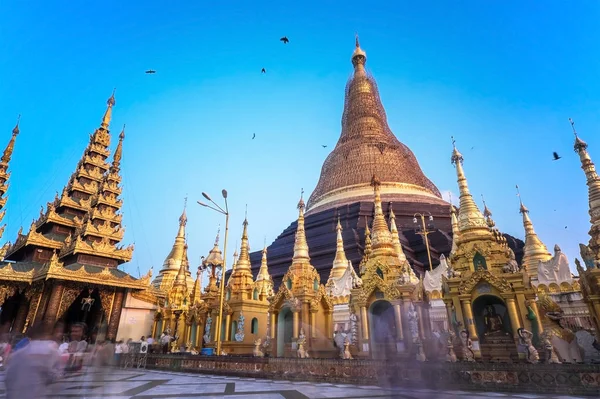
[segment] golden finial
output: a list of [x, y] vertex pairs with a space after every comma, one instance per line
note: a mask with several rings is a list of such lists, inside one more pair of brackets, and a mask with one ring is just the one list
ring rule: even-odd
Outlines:
[[518, 185], [516, 185], [517, 197], [519, 198], [520, 206], [520, 213], [527, 213], [528, 211], [528, 210], [524, 205], [520, 194], [520, 190]]
[[215, 243], [214, 245], [215, 247], [218, 246], [219, 242], [220, 232], [220, 224], [218, 227], [217, 235], [216, 233]]
[[[188, 197], [186, 193], [186, 197], [184, 199], [184, 206], [183, 211], [179, 219], [180, 223], [180, 226], [185, 226], [185, 225], [187, 222], [187, 216], [186, 212]], [[187, 236], [186, 239], [187, 241]]]
[[571, 125], [573, 132], [575, 136], [576, 139], [578, 136], [575, 128], [573, 119], [571, 118], [569, 118], [569, 121]]
[[484, 196], [485, 195], [481, 194], [482, 201], [484, 206], [484, 211], [483, 213], [485, 217], [491, 217], [492, 215], [492, 213], [487, 206], [486, 202], [485, 201]]
[[114, 88], [111, 96], [107, 101], [107, 109], [105, 113], [102, 121], [101, 128], [106, 129], [104, 130], [108, 129], [110, 122], [112, 114], [112, 107], [116, 104], [115, 99], [114, 95], [115, 95], [116, 88]]
[[360, 48], [359, 39], [358, 33], [355, 33], [355, 44], [356, 48]]
[[301, 197], [299, 202], [297, 206], [298, 209], [303, 210], [305, 208], [305, 204], [303, 199], [303, 195], [304, 191], [302, 187], [301, 192]]
[[453, 150], [451, 158], [451, 163], [456, 164], [463, 161], [463, 157], [461, 153], [458, 150], [456, 146], [456, 142], [454, 137], [452, 135], [451, 137], [453, 149]]
[[124, 130], [125, 132], [125, 123], [119, 136], [119, 143], [118, 143], [113, 156], [113, 169], [118, 169], [120, 165], [120, 161], [122, 160], [122, 143], [125, 137]]
[[119, 136], [119, 139], [122, 141], [125, 137], [125, 129], [126, 125], [124, 124], [123, 123], [123, 127], [121, 132]]
[[19, 127], [20, 119], [21, 115], [19, 113], [17, 120], [17, 122], [12, 132], [13, 133], [11, 138], [5, 150], [1, 159], [2, 163], [3, 163], [7, 164], [10, 160], [13, 154], [16, 137], [19, 133]]
[[569, 117], [569, 121], [572, 127], [574, 135], [575, 135], [575, 143], [574, 148], [575, 152], [579, 153], [581, 151], [587, 149], [587, 143], [580, 138], [579, 138], [574, 125], [574, 121], [570, 118]]
[[353, 64], [355, 68], [355, 73], [360, 72], [364, 73], [364, 65], [366, 62], [366, 54], [361, 48], [359, 42], [358, 33], [355, 36], [355, 48], [353, 54], [351, 58]]

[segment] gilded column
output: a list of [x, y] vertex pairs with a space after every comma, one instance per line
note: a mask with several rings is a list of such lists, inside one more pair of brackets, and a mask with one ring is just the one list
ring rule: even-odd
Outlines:
[[326, 333], [329, 338], [333, 337], [333, 316], [332, 312], [327, 312], [325, 318], [326, 316], [326, 323], [325, 327]]
[[465, 320], [464, 320], [469, 332], [470, 339], [478, 339], [477, 332], [475, 327], [471, 305], [471, 300], [462, 300], [463, 310]]
[[366, 306], [361, 306], [360, 308], [361, 320], [361, 325], [363, 337], [364, 340], [367, 341], [369, 340], [369, 329], [367, 311]]
[[116, 339], [118, 327], [119, 325], [121, 312], [123, 304], [124, 296], [124, 290], [117, 290], [115, 293], [109, 321], [108, 325], [107, 336], [108, 339]]
[[394, 307], [394, 311], [396, 323], [397, 335], [397, 339], [399, 340], [403, 340], [403, 333], [402, 318], [401, 313], [402, 315], [401, 307], [400, 303], [396, 303], [392, 306]]
[[60, 305], [62, 296], [64, 289], [64, 285], [62, 281], [54, 281], [51, 291], [46, 310], [43, 316], [43, 320], [45, 323], [52, 324], [56, 321], [56, 317], [59, 310]]
[[520, 327], [521, 329], [521, 325], [514, 298], [508, 298], [507, 301], [507, 306], [511, 323], [511, 326], [513, 330], [513, 335], [514, 337], [518, 337], [518, 333], [517, 332]]
[[317, 330], [316, 319], [317, 312], [316, 310], [310, 312], [310, 326], [311, 336], [312, 338], [316, 338], [317, 334]]
[[156, 319], [154, 319], [152, 328], [151, 335], [152, 338], [156, 338], [156, 334], [157, 324], [158, 323]]
[[421, 304], [417, 304], [417, 309], [419, 328], [419, 337], [422, 341], [424, 338], [424, 332], [423, 313]]
[[293, 338], [296, 339], [298, 338], [299, 332], [299, 312], [297, 311], [292, 311], [293, 313]]
[[227, 314], [226, 316], [225, 323], [225, 330], [224, 337], [222, 337], [222, 342], [229, 341], [230, 341], [231, 325], [231, 314]]
[[271, 339], [275, 339], [276, 325], [276, 315], [275, 313], [271, 313], [270, 316], [270, 333]]

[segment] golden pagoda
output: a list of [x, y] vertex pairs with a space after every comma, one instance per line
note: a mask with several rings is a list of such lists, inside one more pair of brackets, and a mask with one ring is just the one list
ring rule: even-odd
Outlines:
[[600, 177], [596, 171], [595, 166], [587, 150], [588, 146], [578, 135], [575, 129], [572, 119], [571, 122], [575, 136], [574, 150], [579, 156], [581, 162], [581, 166], [585, 174], [588, 188], [589, 206], [589, 211], [591, 227], [589, 231], [590, 239], [588, 245], [580, 244], [581, 254], [582, 259], [585, 265], [585, 271], [578, 263], [578, 268], [580, 273], [579, 280], [584, 297], [595, 324], [596, 339], [600, 342]]
[[[120, 168], [123, 151], [124, 129], [121, 133], [111, 163], [107, 162], [111, 137], [108, 129], [115, 101], [114, 92], [107, 102], [107, 107], [99, 127], [90, 136], [90, 140], [68, 183], [59, 195], [42, 210], [38, 219], [32, 222], [27, 233], [21, 229], [15, 242], [6, 248], [5, 257], [6, 262], [0, 265], [0, 291], [3, 302], [2, 309], [3, 329], [10, 328], [16, 332], [25, 331], [28, 326], [41, 321], [52, 323], [61, 320], [67, 325], [76, 322], [85, 322], [88, 326], [88, 335], [103, 330], [109, 338], [116, 338], [122, 309], [127, 293], [144, 291], [149, 285], [151, 273], [138, 280], [118, 269], [118, 266], [130, 260], [133, 252], [133, 246], [124, 247], [120, 245], [124, 232], [120, 210], [122, 206]], [[13, 131], [13, 136], [0, 162], [0, 174], [1, 188], [5, 191], [8, 175], [6, 171], [19, 130], [18, 125]]]
[[[186, 243], [186, 228], [187, 220], [186, 207], [184, 204], [184, 209], [179, 219], [179, 228], [174, 243], [170, 252], [164, 262], [163, 267], [159, 272], [152, 284], [154, 288], [163, 292], [168, 292], [173, 284], [179, 272], [181, 264], [184, 262], [184, 255]], [[191, 292], [194, 284], [189, 268], [186, 268], [185, 273], [189, 291]], [[187, 205], [187, 199], [185, 201]]]
[[[248, 222], [246, 217], [243, 223], [243, 230], [239, 255], [228, 281], [225, 296], [229, 311], [226, 316], [225, 323], [225, 335], [223, 339], [223, 349], [226, 353], [237, 354], [252, 354], [256, 341], [266, 336], [267, 331], [269, 303], [268, 299], [272, 294], [272, 280], [267, 268], [266, 250], [263, 254], [263, 262], [255, 283], [252, 273], [249, 255]], [[245, 325], [248, 319], [249, 324]]]
[[311, 265], [308, 245], [306, 239], [304, 227], [304, 216], [305, 204], [302, 196], [297, 206], [299, 213], [292, 262], [275, 296], [270, 299], [269, 311], [270, 315], [271, 337], [277, 344], [274, 352], [275, 356], [288, 356], [292, 353], [296, 353], [300, 357], [304, 357], [308, 353], [332, 351], [331, 335], [333, 304], [320, 281], [320, 277], [315, 268]]
[[522, 267], [528, 272], [532, 279], [537, 279], [538, 273], [538, 266], [540, 261], [545, 262], [552, 258], [545, 244], [540, 240], [535, 231], [531, 220], [529, 216], [529, 211], [523, 203], [519, 192], [520, 207], [519, 211], [522, 215], [523, 219], [523, 224], [525, 232], [525, 245], [523, 249]]
[[[497, 230], [489, 209], [485, 206], [485, 216], [479, 209], [471, 195], [463, 168], [463, 157], [452, 141], [454, 146], [451, 161], [455, 165], [460, 196], [460, 206], [457, 218], [452, 208], [454, 237], [453, 249], [450, 256], [450, 277], [444, 280], [443, 292], [448, 314], [448, 319], [458, 335], [470, 338], [473, 343], [472, 351], [475, 358], [497, 361], [509, 361], [517, 358], [518, 329], [522, 327], [532, 331], [531, 321], [526, 317], [531, 313], [539, 316], [534, 300], [535, 292], [526, 271], [518, 267], [502, 234]], [[537, 332], [542, 327], [537, 316], [533, 318]]]
[[381, 181], [374, 175], [371, 182], [374, 193], [374, 214], [370, 236], [370, 247], [361, 263], [361, 279], [354, 281], [350, 296], [351, 344], [356, 347], [359, 357], [381, 358], [400, 355], [417, 349], [412, 344], [420, 345], [430, 330], [424, 320], [422, 288], [403, 253], [397, 234], [393, 212], [390, 214], [392, 227], [391, 231], [386, 222], [382, 209], [381, 194]]

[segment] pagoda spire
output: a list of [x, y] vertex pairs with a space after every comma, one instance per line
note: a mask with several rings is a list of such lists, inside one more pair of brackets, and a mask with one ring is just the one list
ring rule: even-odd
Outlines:
[[460, 195], [460, 205], [458, 217], [458, 228], [461, 234], [461, 240], [465, 241], [473, 237], [491, 236], [491, 233], [483, 215], [477, 206], [470, 192], [465, 174], [463, 168], [463, 157], [456, 147], [454, 138], [452, 138], [453, 150], [451, 158], [451, 162], [455, 165], [456, 169], [457, 179]]
[[273, 295], [273, 280], [268, 270], [267, 257], [267, 247], [265, 246], [262, 251], [262, 256], [261, 265], [256, 278], [255, 284], [255, 288], [257, 289], [259, 297], [268, 298]]
[[[187, 260], [186, 241], [186, 231], [187, 217], [186, 213], [187, 197], [184, 202], [184, 207], [181, 215], [179, 218], [179, 227], [171, 250], [164, 262], [162, 268], [153, 283], [155, 287], [166, 292], [171, 287], [182, 264]], [[186, 275], [191, 278], [191, 273], [186, 269]]]
[[248, 235], [247, 231], [248, 223], [247, 219], [244, 219], [243, 224], [243, 229], [239, 257], [236, 264], [236, 273], [245, 272], [250, 272], [251, 268], [249, 253]]
[[[9, 163], [11, 159], [17, 135], [19, 134], [19, 129], [20, 115], [19, 115], [15, 126], [12, 131], [12, 135], [0, 161], [0, 223], [3, 219], [6, 211], [4, 208], [8, 199], [5, 195], [8, 190], [8, 181], [10, 174], [8, 171]], [[6, 245], [0, 248], [0, 259], [2, 259], [10, 246]], [[0, 238], [1, 238], [5, 229], [6, 225], [2, 225], [0, 228]]]
[[552, 256], [547, 249], [546, 245], [540, 240], [534, 229], [533, 224], [529, 216], [529, 211], [523, 204], [518, 185], [516, 187], [520, 203], [520, 208], [519, 212], [522, 214], [524, 230], [525, 230], [525, 244], [523, 250], [522, 267], [529, 272], [530, 276], [537, 276], [538, 267], [539, 261], [547, 261], [552, 258]]
[[492, 213], [488, 207], [482, 194], [481, 196], [484, 207], [484, 211], [483, 214], [486, 219], [486, 222], [489, 228], [497, 242], [503, 245], [507, 243], [506, 239], [496, 226], [495, 222], [492, 218]]
[[115, 103], [115, 93], [116, 89], [113, 89], [112, 95], [111, 96], [107, 101], [107, 108], [103, 117], [101, 125], [101, 129], [108, 130], [112, 116], [112, 108], [114, 107]]
[[458, 227], [458, 222], [457, 218], [456, 209], [452, 203], [451, 201], [450, 205], [451, 209], [451, 215], [452, 237], [452, 245], [451, 249], [448, 260], [449, 259], [456, 253], [457, 249], [458, 249], [457, 244], [460, 239], [460, 231]]
[[122, 157], [122, 147], [123, 141], [125, 137], [125, 124], [124, 124], [121, 132], [119, 135], [119, 142], [115, 150], [113, 157], [113, 161], [111, 167], [111, 172], [118, 173], [120, 170], [120, 164]]
[[393, 250], [392, 236], [384, 217], [382, 208], [380, 186], [381, 188], [381, 183], [377, 177], [373, 175], [371, 184], [374, 190], [374, 216], [371, 236], [373, 252], [373, 256], [381, 255], [385, 255], [389, 254], [389, 250]]
[[305, 204], [303, 198], [303, 191], [302, 189], [301, 197], [298, 203], [297, 208], [299, 210], [299, 214], [297, 222], [297, 229], [295, 237], [294, 250], [292, 261], [293, 264], [299, 261], [310, 262], [309, 250], [305, 233], [305, 226], [304, 224], [305, 220], [304, 216]]
[[390, 228], [392, 239], [393, 244], [396, 252], [400, 261], [403, 262], [407, 260], [406, 256], [402, 248], [402, 247], [396, 222], [395, 215], [393, 211], [392, 205], [390, 202], [389, 210]]
[[331, 268], [329, 279], [337, 279], [341, 277], [345, 272], [348, 266], [348, 260], [346, 256], [344, 248], [344, 244], [342, 236], [342, 228], [339, 217], [338, 218], [336, 229], [337, 233], [337, 243], [335, 259], [334, 258], [332, 269]]
[[367, 218], [365, 216], [365, 245], [364, 254], [367, 258], [368, 257], [372, 254], [372, 248], [371, 231], [370, 231]]
[[198, 304], [198, 303], [202, 302], [201, 294], [202, 274], [202, 269], [198, 268], [196, 275], [196, 279], [195, 279], [193, 288], [190, 297], [191, 295], [191, 301], [192, 305]]
[[572, 119], [569, 119], [571, 123], [575, 137], [574, 151], [580, 156], [581, 167], [585, 174], [588, 187], [588, 191], [589, 211], [591, 227], [589, 231], [590, 239], [588, 246], [594, 256], [596, 264], [600, 264], [600, 180], [594, 164], [587, 150], [588, 146], [586, 142], [579, 138], [574, 126]]

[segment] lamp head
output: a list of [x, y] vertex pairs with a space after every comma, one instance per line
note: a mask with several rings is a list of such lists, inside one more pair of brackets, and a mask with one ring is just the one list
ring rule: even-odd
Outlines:
[[429, 221], [433, 221], [434, 220], [432, 215], [429, 215]]
[[223, 189], [222, 191], [222, 195], [224, 199], [228, 199], [227, 198], [228, 195], [227, 190]]
[[413, 219], [413, 223], [415, 224], [419, 223], [417, 221], [417, 219], [415, 216]]
[[208, 205], [200, 201], [197, 201], [198, 204], [204, 207], [208, 207]]
[[209, 201], [213, 201], [212, 200], [208, 194], [204, 192], [202, 192], [202, 196]]

